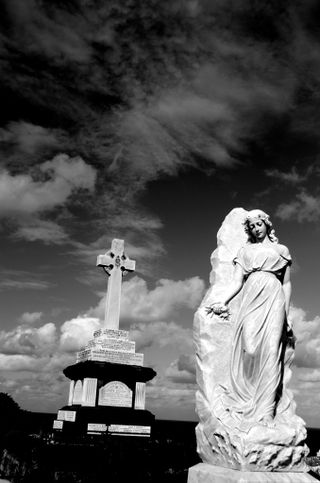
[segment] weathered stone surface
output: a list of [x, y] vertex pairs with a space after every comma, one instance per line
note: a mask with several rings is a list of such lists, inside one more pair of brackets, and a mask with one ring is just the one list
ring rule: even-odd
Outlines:
[[57, 429], [62, 430], [63, 428], [63, 421], [59, 420], [54, 420], [53, 423], [53, 429]]
[[120, 381], [111, 381], [99, 389], [99, 395], [98, 404], [102, 406], [128, 407], [132, 407], [133, 392], [127, 385]]
[[106, 432], [107, 430], [107, 425], [102, 423], [88, 423], [87, 427], [87, 431], [90, 432], [99, 432], [97, 433]]
[[108, 338], [111, 338], [128, 340], [129, 336], [129, 331], [122, 330], [106, 329], [100, 329], [96, 331], [95, 331], [93, 335], [96, 339], [96, 337], [104, 336]]
[[135, 342], [133, 341], [119, 339], [102, 337], [100, 338], [96, 338], [89, 341], [86, 347], [89, 348], [93, 347], [117, 351], [127, 352], [134, 353], [135, 351]]
[[135, 397], [134, 408], [137, 409], [145, 409], [146, 388], [146, 384], [141, 382], [137, 382], [136, 384], [135, 393]]
[[97, 378], [84, 378], [83, 382], [83, 386], [82, 403], [81, 401], [82, 406], [90, 407], [94, 407], [96, 402], [97, 380]]
[[79, 352], [77, 356], [77, 362], [80, 362], [88, 360], [104, 362], [110, 362], [122, 364], [133, 365], [137, 365], [142, 366], [144, 359], [144, 354], [140, 353], [133, 353], [114, 351], [105, 350], [99, 349], [86, 349]]
[[[230, 320], [223, 319], [216, 315], [208, 316], [205, 309], [210, 304], [220, 300], [221, 294], [232, 280], [234, 268], [232, 262], [241, 246], [245, 244], [247, 240], [242, 223], [246, 213], [242, 208], [235, 208], [225, 219], [217, 235], [218, 246], [211, 256], [212, 269], [210, 280], [212, 284], [195, 315], [194, 326], [194, 337], [196, 349], [197, 382], [199, 388], [196, 394], [196, 408], [200, 421], [196, 429], [198, 452], [204, 462], [245, 471], [291, 471], [306, 472], [305, 457], [309, 450], [304, 443], [306, 432], [303, 420], [295, 414], [295, 405], [291, 392], [286, 389], [286, 407], [279, 421], [275, 418], [273, 427], [268, 427], [259, 423], [246, 432], [233, 427], [227, 427], [220, 418], [219, 411], [220, 400], [219, 393], [221, 386], [228, 387], [230, 381], [229, 376], [230, 360], [234, 321], [240, 302], [240, 295], [236, 296], [229, 305], [231, 313]], [[284, 368], [283, 387], [286, 388], [291, 375], [290, 367], [293, 357], [293, 348], [287, 347], [284, 360], [286, 361]]]
[[108, 431], [111, 433], [126, 434], [142, 434], [147, 435], [149, 436], [151, 432], [151, 426], [129, 425], [112, 424], [108, 427]]
[[103, 255], [98, 255], [97, 260], [97, 266], [102, 266], [109, 277], [107, 294], [106, 299], [105, 313], [104, 328], [113, 329], [117, 330], [119, 326], [120, 307], [122, 278], [124, 273], [129, 271], [131, 272], [135, 270], [135, 261], [129, 259], [124, 253], [124, 241], [119, 239], [113, 239], [111, 249]]
[[203, 463], [201, 463], [190, 468], [189, 470], [187, 483], [310, 483], [315, 482], [318, 480], [309, 474], [295, 473], [285, 473], [241, 472], [231, 469], [211, 465]]

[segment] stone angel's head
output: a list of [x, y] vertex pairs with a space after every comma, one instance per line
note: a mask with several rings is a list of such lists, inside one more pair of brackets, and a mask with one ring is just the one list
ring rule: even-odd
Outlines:
[[259, 238], [265, 238], [265, 236], [268, 236], [269, 240], [274, 243], [278, 243], [278, 239], [275, 235], [275, 231], [273, 227], [272, 223], [268, 214], [263, 211], [258, 209], [255, 209], [248, 212], [243, 223], [245, 231], [248, 237], [248, 243], [256, 243], [260, 241]]

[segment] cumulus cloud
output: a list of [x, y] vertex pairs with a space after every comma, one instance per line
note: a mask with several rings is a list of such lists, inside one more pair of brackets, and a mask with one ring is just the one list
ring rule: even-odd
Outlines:
[[[163, 320], [173, 318], [181, 308], [193, 309], [198, 305], [204, 293], [205, 287], [204, 281], [197, 276], [185, 280], [177, 281], [166, 279], [161, 279], [156, 282], [155, 288], [149, 290], [146, 280], [134, 275], [129, 281], [124, 281], [122, 285], [121, 302], [121, 311], [120, 316], [123, 321], [145, 321], [149, 322]], [[96, 308], [92, 308], [88, 314], [103, 318], [105, 304], [105, 300], [103, 297]]]
[[[39, 356], [50, 353], [55, 349], [57, 333], [55, 325], [52, 323], [47, 323], [38, 328], [28, 327], [25, 325], [18, 326], [11, 331], [0, 331], [0, 353], [4, 354], [19, 355], [30, 354], [33, 356]], [[35, 316], [35, 314], [27, 314], [29, 319]]]
[[294, 362], [296, 366], [310, 368], [320, 367], [320, 317], [318, 316], [311, 320], [308, 320], [307, 314], [303, 309], [292, 306], [290, 309], [289, 317], [293, 323], [294, 332], [297, 338], [297, 343]]
[[173, 419], [180, 420], [196, 419], [195, 410], [195, 394], [196, 388], [194, 384], [190, 383], [182, 383], [178, 384], [163, 376], [158, 376], [148, 385], [146, 397], [147, 406], [150, 410], [155, 412], [161, 418], [168, 419], [168, 416]]
[[19, 319], [20, 319], [21, 323], [25, 324], [29, 324], [31, 325], [40, 320], [43, 314], [42, 312], [26, 312], [22, 314]]
[[320, 198], [311, 194], [306, 191], [302, 191], [297, 194], [295, 199], [288, 203], [283, 203], [279, 205], [276, 212], [276, 216], [283, 220], [295, 220], [300, 223], [305, 222], [314, 222], [319, 220], [320, 214]]
[[181, 384], [187, 383], [190, 384], [196, 384], [195, 367], [195, 355], [188, 355], [182, 354], [179, 358], [172, 362], [168, 367], [165, 372], [165, 376], [173, 382]]
[[162, 347], [173, 345], [178, 346], [181, 350], [192, 347], [193, 342], [192, 335], [192, 330], [184, 328], [180, 325], [174, 322], [156, 321], [158, 322], [142, 323], [134, 324], [131, 328], [130, 335], [136, 342], [137, 350], [142, 350], [151, 345], [156, 344]]
[[3, 371], [39, 371], [42, 367], [47, 358], [32, 357], [34, 356], [16, 354], [12, 355], [4, 354], [0, 353], [0, 366]]
[[59, 222], [42, 218], [55, 209], [64, 207], [74, 193], [85, 190], [93, 193], [96, 177], [96, 170], [91, 166], [87, 164], [79, 157], [70, 157], [64, 154], [56, 155], [51, 161], [44, 162], [28, 174], [12, 174], [6, 169], [0, 170], [0, 218], [11, 220], [16, 227], [13, 237], [30, 241], [40, 240], [48, 244], [60, 244], [68, 241], [68, 236], [63, 227]]
[[61, 327], [60, 346], [60, 351], [70, 352], [74, 352], [80, 350], [80, 348], [84, 346], [93, 335], [93, 332], [101, 327], [99, 319], [97, 318], [86, 316], [80, 316], [81, 315], [63, 323]]
[[50, 179], [44, 180], [36, 180], [30, 175], [12, 175], [6, 170], [0, 171], [0, 215], [5, 216], [12, 216], [24, 214], [33, 214], [52, 209], [65, 203], [74, 190], [81, 189], [93, 190], [96, 174], [94, 168], [88, 165], [80, 158], [71, 158], [66, 155], [59, 155], [50, 161], [44, 162], [39, 168], [40, 174]]
[[146, 281], [136, 276], [123, 283], [122, 299], [121, 306], [121, 315], [123, 319], [142, 321], [146, 321], [163, 320], [174, 316], [175, 312], [183, 307], [192, 309], [196, 307], [200, 301], [203, 295], [205, 287], [204, 281], [197, 277], [179, 281], [164, 279], [160, 279], [157, 283], [154, 289], [149, 290]]

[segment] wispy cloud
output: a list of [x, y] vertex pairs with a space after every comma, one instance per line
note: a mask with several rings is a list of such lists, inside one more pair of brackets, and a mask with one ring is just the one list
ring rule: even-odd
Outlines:
[[53, 286], [52, 282], [45, 280], [40, 279], [33, 273], [21, 270], [17, 270], [2, 268], [1, 270], [2, 274], [2, 278], [0, 281], [0, 290], [44, 290], [48, 289]]
[[36, 153], [36, 151], [45, 148], [53, 148], [59, 146], [59, 142], [54, 132], [41, 126], [26, 122], [23, 121], [19, 122], [10, 122], [6, 128], [0, 128], [0, 141], [10, 152], [10, 146], [12, 150], [16, 147], [22, 154], [32, 155]]
[[294, 220], [300, 223], [307, 222], [315, 222], [319, 220], [320, 216], [320, 197], [316, 195], [311, 194], [304, 190], [305, 191], [300, 191], [292, 201], [288, 203], [283, 203], [279, 205], [276, 212], [276, 216], [283, 220]]
[[307, 170], [304, 174], [299, 173], [295, 167], [294, 167], [289, 171], [285, 172], [277, 169], [270, 169], [265, 171], [266, 175], [269, 177], [273, 178], [278, 181], [287, 183], [293, 185], [298, 185], [302, 183], [307, 180], [312, 171], [312, 168]]

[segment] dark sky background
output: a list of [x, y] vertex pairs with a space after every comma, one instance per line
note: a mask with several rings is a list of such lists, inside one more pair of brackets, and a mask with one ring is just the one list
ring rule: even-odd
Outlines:
[[318, 425], [320, 367], [319, 284], [320, 161], [319, 157], [320, 97], [320, 5], [315, 1], [150, 0], [96, 1], [86, 0], [1, 0], [0, 5], [0, 65], [1, 73], [0, 146], [1, 308], [0, 357], [2, 372], [0, 390], [8, 392], [27, 408], [53, 411], [66, 400], [67, 388], [61, 369], [73, 362], [76, 349], [100, 322], [106, 280], [95, 267], [96, 255], [107, 250], [113, 237], [124, 238], [129, 256], [137, 261], [137, 273], [124, 283], [122, 325], [130, 328], [148, 363], [157, 369], [159, 375], [149, 389], [149, 405], [160, 417], [193, 418], [194, 370], [192, 362], [192, 315], [208, 283], [210, 252], [215, 248], [216, 232], [232, 207], [261, 208], [270, 213], [281, 242], [287, 244], [294, 258], [292, 314], [300, 343], [292, 382], [301, 413], [310, 425]]

